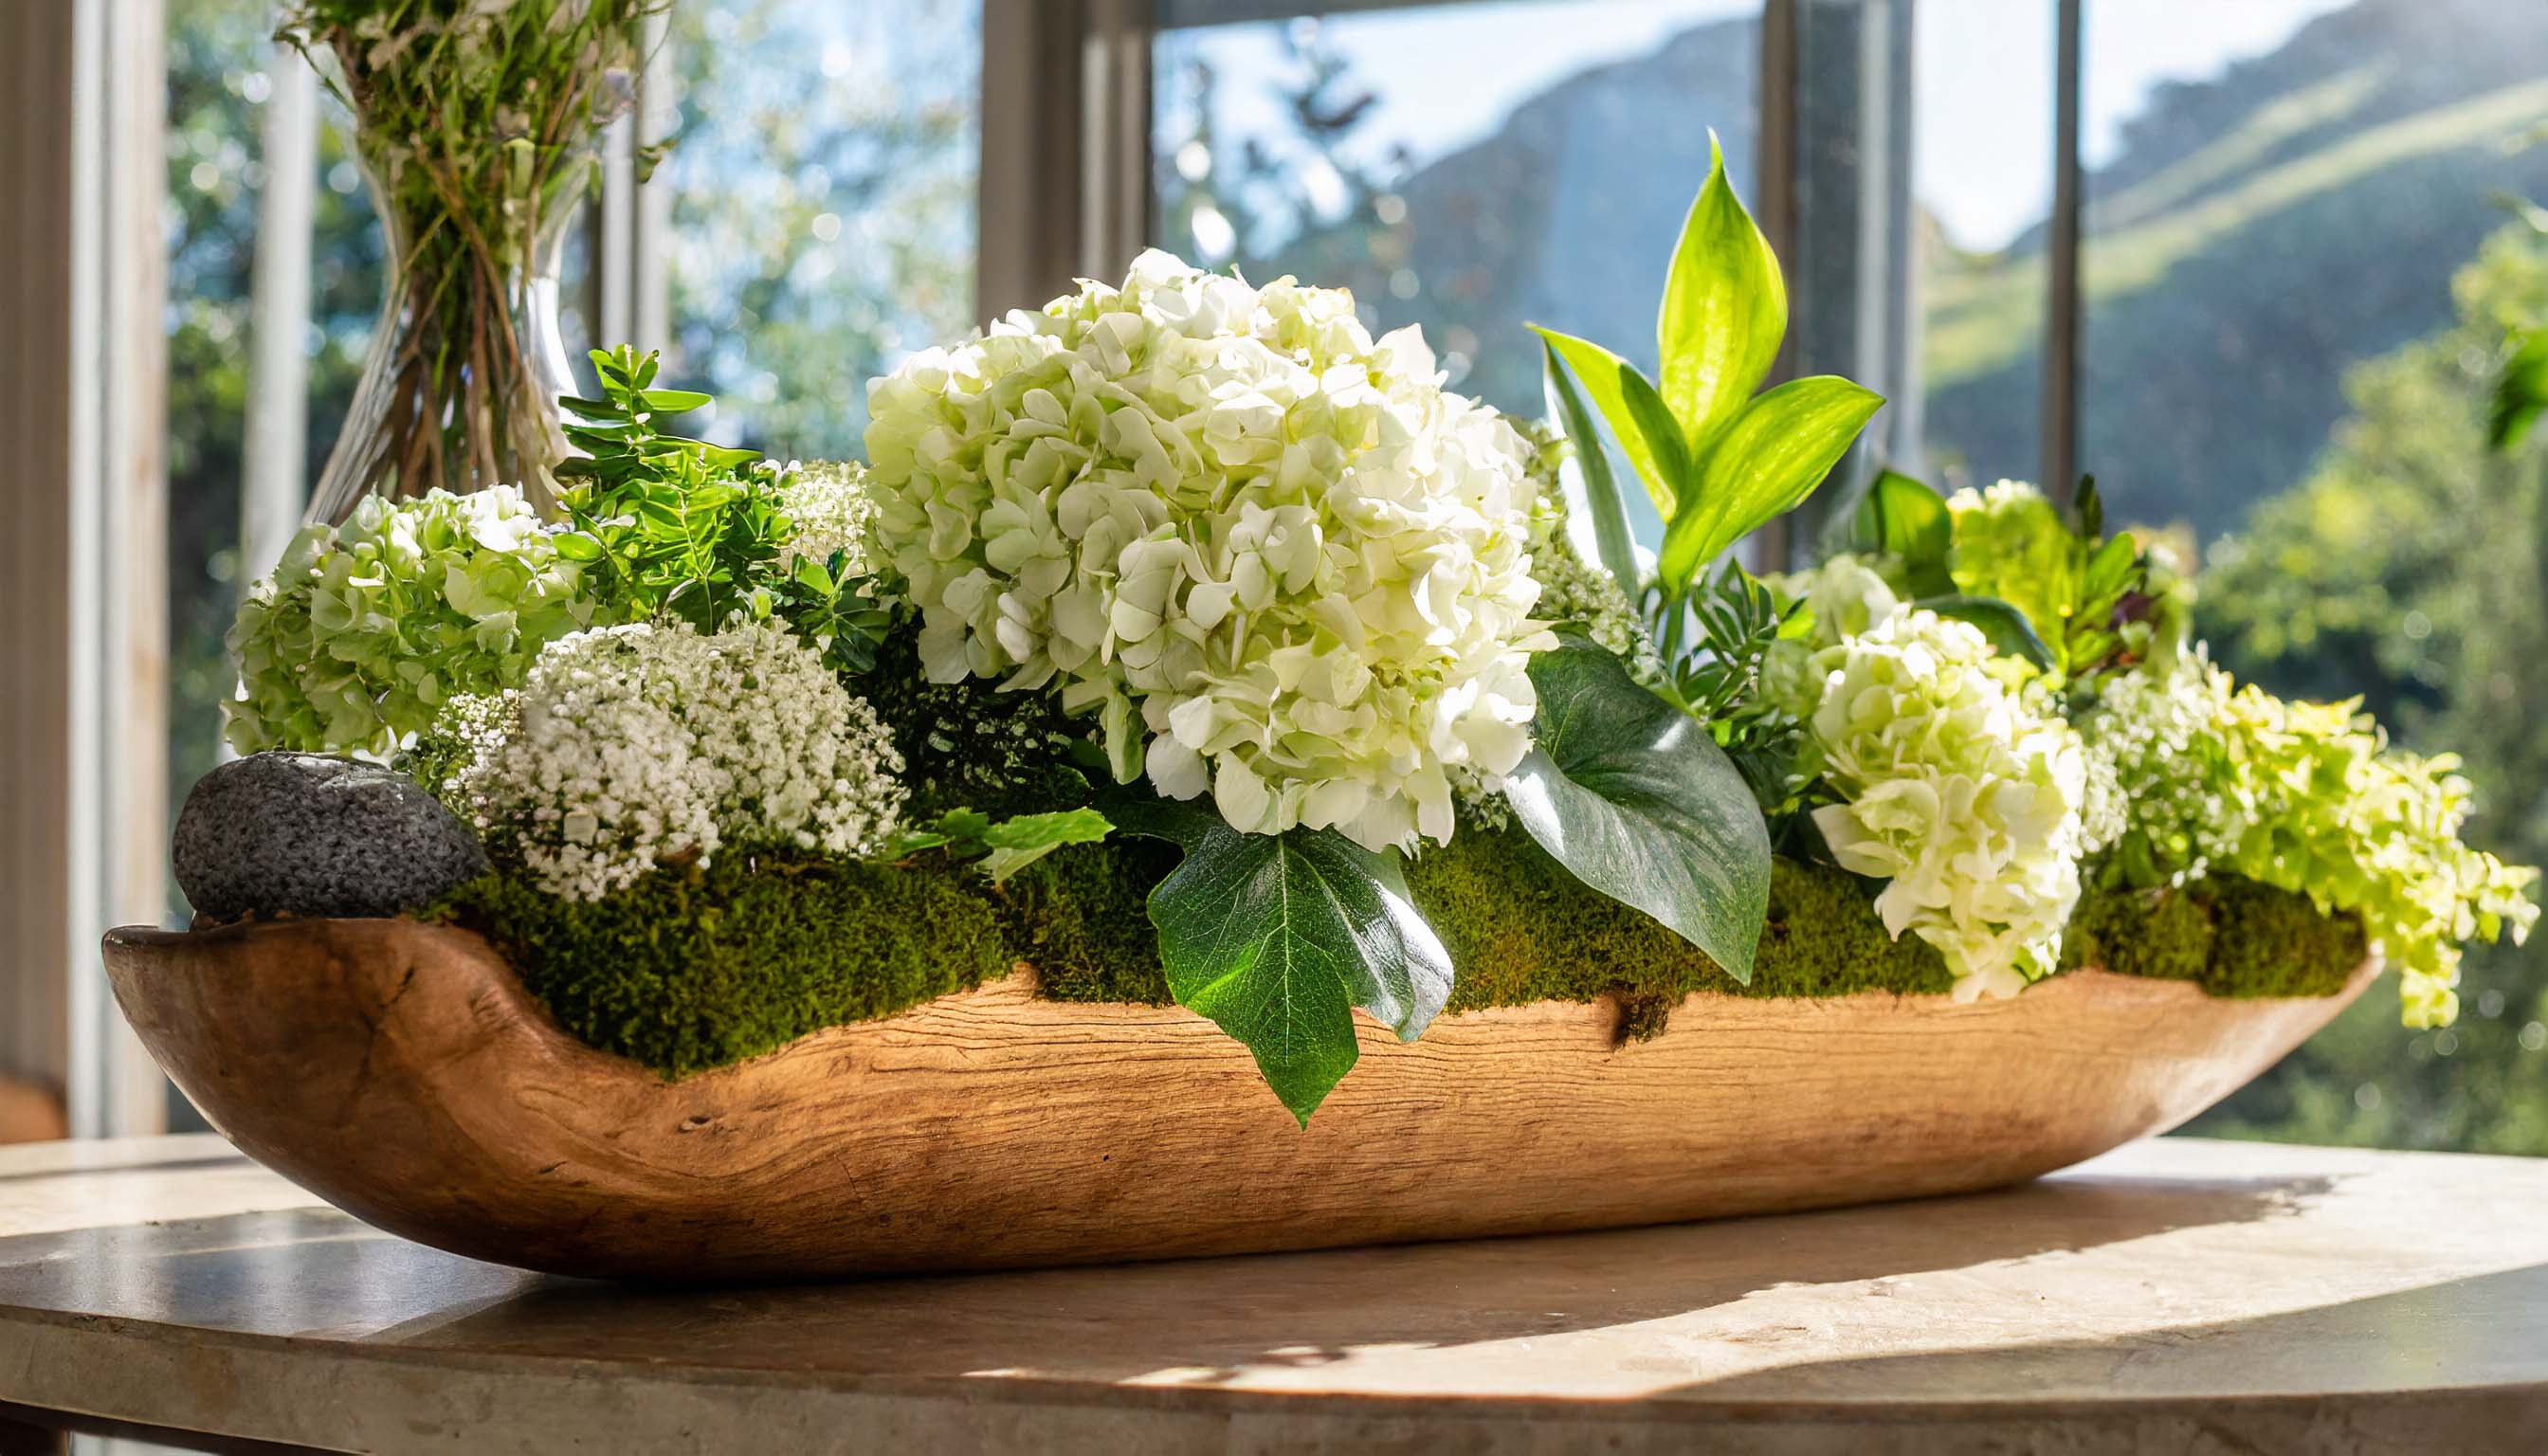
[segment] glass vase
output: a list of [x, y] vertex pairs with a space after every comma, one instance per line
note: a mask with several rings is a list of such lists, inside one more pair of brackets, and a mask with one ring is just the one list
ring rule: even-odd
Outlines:
[[[373, 178], [371, 191], [383, 223], [389, 267], [387, 295], [351, 405], [313, 496], [309, 520], [339, 523], [367, 494], [410, 499], [439, 487], [455, 494], [512, 484], [546, 513], [551, 507], [555, 467], [565, 456], [559, 398], [576, 392], [560, 323], [560, 272], [573, 206], [556, 206], [500, 248], [415, 248], [413, 224], [393, 206], [388, 190]], [[561, 202], [582, 192], [580, 173], [555, 194]]]

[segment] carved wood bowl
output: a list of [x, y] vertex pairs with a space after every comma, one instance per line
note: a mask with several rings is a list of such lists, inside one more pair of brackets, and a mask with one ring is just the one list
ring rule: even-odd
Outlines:
[[1107, 1261], [1632, 1226], [1975, 1190], [2029, 1179], [2183, 1121], [2229, 1093], [2332, 1018], [2377, 971], [2366, 964], [2340, 995], [2304, 1000], [2215, 1000], [2193, 985], [2078, 970], [1994, 1003], [1873, 992], [1821, 1000], [1689, 996], [1657, 1040], [1614, 1047], [1615, 1006], [1554, 1003], [1442, 1017], [1412, 1045], [1364, 1020], [1360, 1060], [1304, 1133], [1262, 1083], [1247, 1050], [1180, 1008], [1062, 1004], [1033, 997], [1030, 971], [879, 1021], [825, 1030], [740, 1065], [676, 1081], [577, 1042], [555, 1026], [499, 954], [472, 932], [403, 920], [312, 920], [177, 933], [128, 928], [106, 938], [115, 992], [147, 1047], [209, 1119], [243, 1150], [345, 1211], [397, 1234], [476, 1258], [565, 1274], [685, 1280], [806, 1277]]

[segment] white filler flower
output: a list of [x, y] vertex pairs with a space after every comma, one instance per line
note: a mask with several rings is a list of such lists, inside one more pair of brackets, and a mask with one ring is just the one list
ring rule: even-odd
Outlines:
[[849, 693], [814, 653], [775, 622], [738, 623], [706, 636], [683, 623], [628, 625], [578, 633], [547, 645], [520, 688], [493, 698], [455, 700], [441, 726], [471, 749], [445, 792], [486, 833], [509, 833], [540, 887], [566, 897], [592, 900], [666, 863], [705, 862], [726, 846], [783, 846], [844, 856], [875, 854], [892, 838], [903, 797], [900, 757], [864, 701]]
[[791, 570], [800, 557], [828, 566], [835, 553], [845, 555], [843, 576], [861, 579], [873, 571], [867, 558], [875, 509], [864, 467], [855, 463], [813, 461], [792, 463], [781, 473], [778, 494], [794, 528], [781, 551], [780, 567]]
[[1333, 826], [1370, 849], [1448, 839], [1454, 828], [1449, 769], [1504, 774], [1525, 755], [1535, 700], [1526, 660], [1548, 640], [1534, 610], [1525, 446], [1495, 412], [1442, 389], [1432, 355], [1411, 327], [1373, 340], [1344, 293], [1278, 282], [1260, 289], [1145, 252], [1121, 289], [1095, 284], [952, 350], [927, 350], [871, 386], [867, 443], [878, 506], [878, 550], [922, 612], [921, 656], [933, 682], [995, 677], [1010, 690], [1058, 689], [1068, 710], [1099, 712], [1117, 778], [1141, 774], [1171, 798], [1211, 793], [1227, 821], [1246, 832]]

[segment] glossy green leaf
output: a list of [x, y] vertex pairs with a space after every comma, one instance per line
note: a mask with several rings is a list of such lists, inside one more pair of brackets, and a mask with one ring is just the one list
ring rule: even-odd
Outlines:
[[641, 397], [647, 409], [659, 414], [675, 414], [686, 412], [705, 407], [711, 403], [711, 397], [699, 392], [668, 389], [660, 390], [649, 389], [643, 392]]
[[1552, 346], [1543, 339], [1545, 391], [1551, 415], [1575, 447], [1575, 456], [1583, 481], [1600, 565], [1612, 575], [1632, 600], [1642, 586], [1622, 492], [1584, 397]]
[[1948, 573], [1948, 558], [1953, 539], [1952, 517], [1944, 499], [1927, 484], [1890, 470], [1880, 472], [1863, 497], [1853, 519], [1851, 543], [1854, 550], [1897, 557], [1908, 571], [1914, 594], [1948, 594], [1953, 589]]
[[1748, 401], [1768, 374], [1782, 341], [1788, 315], [1781, 269], [1767, 240], [1732, 190], [1724, 168], [1721, 148], [1711, 132], [1711, 168], [1688, 214], [1670, 266], [1658, 323], [1661, 397], [1681, 425], [1694, 454]]
[[1083, 807], [1069, 810], [1020, 815], [984, 827], [978, 837], [988, 851], [980, 866], [996, 885], [1027, 865], [1067, 845], [1101, 842], [1113, 827], [1105, 815], [1095, 808]]
[[1529, 671], [1540, 699], [1534, 748], [1505, 785], [1515, 818], [1550, 855], [1587, 884], [1651, 916], [1698, 948], [1739, 981], [1748, 982], [1767, 910], [1771, 849], [1766, 823], [1751, 787], [1703, 723], [1636, 683], [1615, 655], [1571, 634], [1533, 660]]
[[1817, 376], [1787, 382], [1748, 402], [1718, 431], [1680, 509], [1670, 517], [1657, 575], [1671, 594], [1684, 594], [1698, 571], [1748, 533], [1803, 500], [1830, 474], [1884, 399], [1848, 379]]
[[1628, 457], [1663, 518], [1672, 519], [1687, 458], [1680, 432], [1651, 383], [1631, 365], [1598, 344], [1549, 329], [1531, 325], [1574, 373]]
[[1996, 597], [1955, 594], [1918, 599], [1914, 604], [1944, 616], [1967, 622], [1979, 629], [1994, 651], [2002, 656], [2024, 658], [2043, 671], [2057, 671], [2057, 659], [2027, 614], [2012, 603]]
[[1350, 1010], [1358, 1005], [1410, 1041], [1446, 1003], [1453, 979], [1448, 955], [1414, 909], [1394, 862], [1361, 849], [1334, 832], [1295, 829], [1279, 836], [1241, 834], [1197, 806], [1128, 797], [1108, 803], [1107, 814], [1125, 832], [1171, 840], [1186, 851], [1181, 864], [1149, 894], [1148, 903], [1171, 995], [1248, 1046], [1270, 1086], [1303, 1125], [1359, 1056]]
[[601, 545], [588, 533], [570, 531], [557, 534], [552, 540], [558, 555], [565, 559], [581, 563], [597, 560], [604, 554]]

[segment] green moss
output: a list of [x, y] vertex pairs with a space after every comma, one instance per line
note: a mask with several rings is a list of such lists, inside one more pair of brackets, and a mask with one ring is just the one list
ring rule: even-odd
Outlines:
[[1674, 1003], [1695, 989], [1756, 996], [1826, 996], [1872, 988], [1911, 992], [1945, 991], [1952, 981], [1934, 950], [1916, 940], [1890, 941], [1858, 882], [1838, 869], [1781, 860], [1774, 864], [1769, 917], [1750, 985], [1739, 984], [1703, 954], [1642, 913], [1590, 890], [1524, 835], [1477, 833], [1426, 854], [1409, 867], [1410, 891], [1461, 969], [1451, 1010], [1554, 1000], [1591, 1001], [1605, 993]]
[[1004, 888], [1005, 917], [1015, 956], [1037, 967], [1040, 993], [1054, 999], [1075, 1002], [1128, 1002], [1165, 1006], [1172, 1001], [1146, 907], [1146, 895], [1177, 864], [1179, 851], [1157, 841], [1127, 839], [1065, 849], [1044, 858], [1008, 881]]
[[[730, 855], [711, 868], [661, 871], [595, 904], [561, 901], [500, 872], [465, 885], [436, 912], [491, 936], [567, 1030], [589, 1043], [678, 1076], [761, 1053], [822, 1027], [875, 1018], [998, 977], [1020, 960], [1037, 966], [1041, 994], [1069, 1002], [1168, 1002], [1144, 897], [1175, 864], [1175, 850], [1148, 841], [1126, 840], [1060, 850], [993, 891], [972, 868], [930, 861], [892, 867]], [[1470, 833], [1409, 865], [1409, 889], [1461, 969], [1450, 1010], [1616, 996], [1622, 1039], [1656, 1036], [1684, 996], [1699, 990], [1760, 997], [1822, 997], [1870, 989], [1943, 994], [1952, 982], [1936, 951], [1914, 938], [1888, 940], [1863, 883], [1834, 867], [1775, 861], [1768, 922], [1748, 986], [1646, 916], [1589, 890], [1522, 834]], [[2364, 954], [2358, 921], [2320, 915], [2304, 898], [2226, 878], [2175, 891], [2092, 893], [2083, 899], [2067, 940], [2068, 963], [2101, 963], [2122, 973], [2195, 981], [2216, 996], [2324, 995], [2341, 987]]]
[[2240, 878], [2217, 877], [2176, 889], [2091, 891], [2074, 913], [2065, 945], [2064, 968], [2093, 963], [2124, 974], [2195, 981], [2209, 994], [2224, 997], [2304, 997], [2329, 995], [2341, 989], [2368, 953], [2365, 935], [2357, 916], [2322, 914], [2305, 897]]
[[440, 912], [482, 932], [503, 950], [526, 983], [565, 1028], [587, 1043], [678, 1076], [757, 1055], [821, 1027], [876, 1018], [1005, 973], [1012, 963], [994, 907], [970, 871], [797, 861], [763, 861], [730, 854], [711, 867], [662, 871], [595, 903], [575, 902], [541, 893], [516, 876], [490, 873], [458, 889]]

